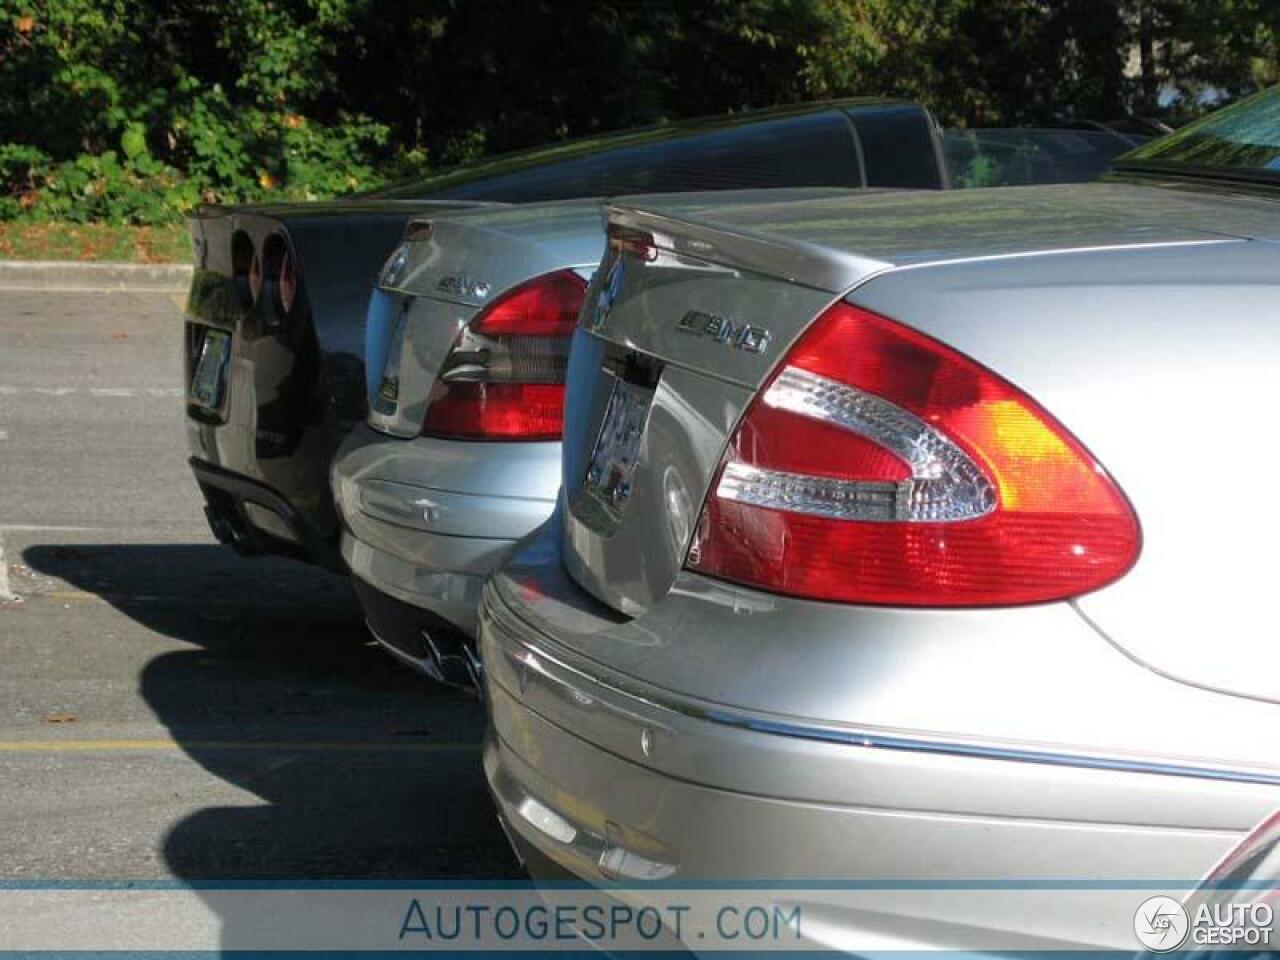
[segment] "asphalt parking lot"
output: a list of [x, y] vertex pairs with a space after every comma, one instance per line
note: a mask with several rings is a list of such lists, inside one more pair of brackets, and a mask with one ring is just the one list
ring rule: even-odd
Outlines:
[[183, 445], [178, 293], [0, 291], [0, 780], [0, 879], [14, 881], [501, 877], [517, 875], [486, 794], [478, 751], [484, 717], [477, 701], [420, 682], [374, 647], [365, 635], [353, 596], [342, 579], [289, 561], [241, 558], [215, 543], [205, 525]]

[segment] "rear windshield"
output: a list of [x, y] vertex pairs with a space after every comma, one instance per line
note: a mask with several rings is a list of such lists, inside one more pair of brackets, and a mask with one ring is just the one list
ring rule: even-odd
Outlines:
[[837, 110], [807, 115], [769, 120], [663, 138], [633, 145], [619, 146], [548, 164], [441, 185], [422, 184], [435, 199], [496, 200], [516, 203], [623, 194], [821, 186], [861, 187], [856, 150], [847, 122]]
[[[822, 186], [858, 187], [863, 185], [855, 141], [844, 111], [819, 105], [770, 116], [767, 112], [740, 119], [693, 122], [586, 139], [489, 159], [443, 172], [428, 179], [375, 192], [371, 197], [524, 203], [620, 194], [761, 188]], [[919, 116], [928, 117], [918, 106], [913, 108]]]
[[1206, 117], [1131, 153], [1117, 161], [1118, 168], [1167, 170], [1171, 172], [1202, 173], [1272, 180], [1280, 178], [1280, 87], [1274, 87]]
[[425, 180], [364, 194], [363, 198], [422, 199], [524, 203], [600, 196], [721, 190], [819, 187], [853, 188], [865, 186], [937, 189], [945, 185], [936, 123], [921, 105], [902, 101], [851, 99], [786, 107], [599, 136], [493, 158], [447, 170]]

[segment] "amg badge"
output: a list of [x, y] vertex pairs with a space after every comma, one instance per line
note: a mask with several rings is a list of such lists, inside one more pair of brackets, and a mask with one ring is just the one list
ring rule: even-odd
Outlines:
[[757, 353], [763, 352], [771, 337], [770, 331], [762, 327], [738, 324], [727, 318], [699, 311], [689, 311], [679, 320], [678, 329], [702, 337], [710, 338], [748, 352]]
[[484, 299], [490, 291], [490, 283], [474, 280], [464, 275], [453, 276], [452, 275], [441, 277], [436, 287], [438, 292], [469, 298]]

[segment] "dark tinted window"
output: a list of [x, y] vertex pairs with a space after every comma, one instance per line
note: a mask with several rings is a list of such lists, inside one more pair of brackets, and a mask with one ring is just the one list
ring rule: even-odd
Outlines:
[[429, 181], [420, 188], [434, 198], [523, 203], [583, 197], [641, 193], [812, 186], [861, 187], [856, 150], [848, 123], [839, 111], [828, 110], [820, 113], [765, 120], [609, 148], [584, 155], [508, 172], [495, 172], [458, 183], [436, 185]]
[[1109, 169], [1114, 159], [1146, 141], [1146, 137], [1091, 130], [1053, 129], [979, 129], [975, 130], [946, 130], [943, 136], [943, 148], [952, 187], [959, 188], [1092, 181]]
[[909, 104], [884, 104], [850, 109], [849, 114], [856, 129], [865, 167], [867, 184], [876, 187], [918, 187], [939, 188], [943, 186], [934, 124], [929, 114], [920, 107]]

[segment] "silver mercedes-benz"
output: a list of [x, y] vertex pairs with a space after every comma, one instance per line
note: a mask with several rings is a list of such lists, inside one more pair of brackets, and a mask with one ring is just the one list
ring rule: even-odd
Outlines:
[[[484, 580], [509, 549], [550, 515], [558, 489], [564, 373], [570, 341], [589, 277], [605, 246], [598, 197], [618, 193], [707, 192], [767, 188], [945, 187], [958, 147], [975, 145], [943, 140], [934, 118], [920, 104], [855, 98], [760, 111], [645, 133], [552, 174], [518, 170], [512, 177], [531, 191], [552, 176], [563, 196], [591, 199], [484, 209], [412, 224], [377, 280], [369, 310], [364, 351], [369, 392], [369, 420], [346, 437], [332, 465], [331, 484], [342, 529], [340, 544], [372, 632], [389, 652], [438, 680], [473, 685], [476, 612]], [[1076, 152], [1096, 161], [1124, 139], [1111, 135]], [[1071, 175], [1072, 165], [1053, 164], [1034, 175]], [[976, 147], [997, 158], [1002, 149], [983, 140]], [[1050, 144], [1041, 131], [1035, 143]]]
[[[1280, 646], [1272, 629], [1270, 546], [1280, 538], [1280, 518], [1264, 496], [1280, 457], [1268, 434], [1280, 345], [1280, 90], [1270, 91], [1132, 153], [1106, 183], [693, 204], [671, 197], [608, 206], [608, 249], [585, 298], [568, 367], [560, 501], [550, 521], [503, 565], [484, 590], [479, 630], [490, 724], [484, 766], [516, 845], [586, 880], [1062, 883], [1067, 881], [1193, 881], [1280, 802]], [[998, 929], [1066, 946], [1133, 948], [1133, 930], [1086, 909], [1008, 914], [968, 898], [916, 898], [912, 910], [829, 911], [816, 937], [827, 946], [866, 930], [908, 947], [963, 943], [966, 931]]]
[[[577, 313], [605, 242], [598, 201], [589, 199], [464, 211], [413, 223], [377, 280], [368, 315], [364, 353], [369, 388], [369, 421], [347, 435], [332, 465], [332, 488], [341, 525], [341, 548], [373, 634], [395, 656], [435, 678], [469, 685], [473, 682], [476, 612], [484, 579], [517, 541], [545, 521], [553, 508], [560, 479], [560, 432], [564, 369]], [[745, 189], [940, 188], [988, 183], [1093, 179], [1114, 155], [1133, 146], [1133, 139], [1106, 132], [1032, 129], [941, 131], [923, 106], [896, 101], [850, 100], [772, 110], [677, 129], [655, 145], [647, 140], [597, 156], [575, 177], [558, 170], [558, 189], [566, 194], [701, 192], [709, 203], [742, 202]], [[548, 174], [516, 172], [544, 184]]]
[[474, 653], [465, 639], [473, 634], [483, 581], [517, 541], [541, 524], [553, 509], [558, 485], [564, 373], [573, 327], [603, 243], [598, 200], [490, 209], [454, 220], [415, 222], [378, 279], [367, 328], [371, 391], [369, 420], [350, 434], [333, 460], [332, 485], [343, 527], [341, 546], [371, 631], [387, 651], [435, 679], [462, 686], [475, 683]]

